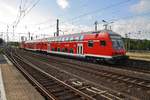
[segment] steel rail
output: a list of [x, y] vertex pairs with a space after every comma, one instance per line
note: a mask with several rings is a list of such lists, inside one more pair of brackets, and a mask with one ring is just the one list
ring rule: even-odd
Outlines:
[[[110, 72], [105, 71], [103, 72], [99, 71], [101, 72], [95, 70], [91, 71], [92, 70], [88, 70], [84, 68], [77, 66], [79, 64], [76, 64], [76, 67], [79, 67], [76, 69], [84, 71], [85, 73], [85, 71], [89, 73], [95, 73], [96, 76], [99, 75], [97, 76], [101, 75], [101, 76], [109, 78], [116, 81], [116, 80], [120, 82], [123, 82], [128, 84], [132, 84], [133, 87], [137, 87], [135, 86], [141, 87], [145, 89], [149, 89], [150, 87], [150, 81], [148, 80], [146, 80], [138, 78], [125, 75], [122, 75]], [[71, 62], [71, 65], [69, 62], [69, 64], [65, 62], [62, 62], [61, 65], [64, 64], [66, 65], [64, 66], [73, 67]], [[50, 61], [52, 61], [58, 64], [58, 61], [52, 60]], [[81, 66], [80, 63], [79, 65]]]
[[[32, 58], [33, 59], [25, 58], [28, 59], [28, 61], [32, 61], [35, 60], [35, 62], [39, 62], [42, 63], [48, 66], [51, 66], [52, 68], [55, 68], [55, 69], [60, 70], [60, 69], [57, 68], [54, 66], [45, 62], [45, 63], [41, 61]], [[117, 97], [117, 96], [113, 95], [108, 92], [106, 92], [106, 93], [102, 94], [104, 96], [106, 97], [106, 95], [108, 96], [108, 95], [110, 96], [113, 97], [119, 100], [120, 99], [121, 100], [121, 98]], [[69, 74], [70, 75], [69, 73], [63, 70], [61, 70], [63, 72]], [[73, 76], [78, 77], [78, 76], [74, 75]], [[135, 98], [131, 96], [128, 97]], [[58, 65], [58, 62], [56, 61], [55, 62], [57, 62]], [[105, 95], [105, 94], [107, 94]], [[31, 57], [30, 58], [31, 58]], [[62, 65], [62, 64], [61, 64]], [[70, 67], [70, 66], [69, 66]], [[80, 78], [79, 79], [80, 79]]]
[[[70, 86], [62, 81], [61, 81], [58, 79], [49, 74], [42, 70], [38, 68], [31, 63], [26, 61], [26, 60], [15, 55], [15, 57], [16, 57], [20, 60], [24, 62], [33, 68], [46, 75], [59, 82], [65, 86], [66, 87], [70, 88], [72, 90], [77, 94], [74, 95], [78, 94], [81, 95], [84, 99], [91, 100], [96, 100], [90, 96], [89, 96], [86, 94], [76, 89], [71, 86]], [[16, 65], [20, 67], [21, 67], [17, 62], [18, 61], [14, 60], [15, 58], [13, 59], [14, 61], [12, 62], [15, 62]], [[52, 97], [54, 100], [57, 98], [54, 99], [54, 97], [51, 96], [51, 99]], [[26, 72], [24, 71], [23, 71], [24, 73]], [[45, 93], [48, 94], [48, 93], [49, 92]], [[19, 69], [22, 70], [21, 68]], [[27, 72], [26, 73], [27, 75]], [[31, 77], [31, 79], [32, 79], [32, 78]], [[43, 89], [43, 88], [42, 87], [42, 89]], [[49, 95], [49, 97], [50, 97], [50, 96]]]
[[[91, 67], [86, 66], [86, 68], [85, 68], [79, 64], [77, 64], [70, 62], [64, 62], [60, 60], [56, 61], [58, 60], [56, 59], [55, 59], [51, 60], [51, 61], [57, 64], [59, 62], [57, 61], [61, 62], [61, 64], [69, 67], [74, 68], [78, 70], [82, 70], [82, 71], [94, 74], [97, 76], [102, 75], [100, 76], [106, 77], [111, 79], [116, 80], [116, 79], [123, 82], [132, 84], [138, 86], [148, 88], [150, 88], [150, 81], [148, 80], [146, 80], [138, 78], [125, 75], [123, 75], [116, 73], [111, 72], [104, 70], [97, 70]], [[118, 76], [118, 78], [116, 77], [113, 76]], [[146, 85], [144, 84], [145, 82], [146, 84]], [[121, 77], [123, 78], [120, 78]], [[127, 80], [128, 79], [130, 80]], [[137, 81], [134, 81], [135, 80]], [[137, 82], [138, 81], [140, 82]]]

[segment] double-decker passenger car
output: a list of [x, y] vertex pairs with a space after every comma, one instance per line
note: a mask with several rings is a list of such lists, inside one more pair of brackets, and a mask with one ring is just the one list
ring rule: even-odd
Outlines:
[[70, 56], [82, 58], [100, 60], [114, 60], [118, 59], [127, 58], [126, 54], [126, 50], [125, 50], [123, 41], [120, 35], [110, 30], [101, 30], [103, 31], [91, 32], [86, 32], [74, 34], [65, 35], [61, 36], [47, 38], [35, 40], [26, 41], [21, 43], [21, 48], [27, 49], [28, 50], [41, 51], [45, 52], [50, 53], [61, 55], [65, 55]]

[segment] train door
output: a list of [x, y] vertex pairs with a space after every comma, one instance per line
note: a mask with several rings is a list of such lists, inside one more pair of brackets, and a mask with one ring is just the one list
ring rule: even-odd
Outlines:
[[82, 56], [83, 52], [83, 44], [77, 44], [77, 54], [81, 54]]
[[50, 43], [48, 43], [48, 51], [50, 51]]

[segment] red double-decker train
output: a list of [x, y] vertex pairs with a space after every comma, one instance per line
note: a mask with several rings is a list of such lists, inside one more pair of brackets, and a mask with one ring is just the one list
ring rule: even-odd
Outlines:
[[25, 41], [21, 43], [21, 48], [28, 50], [36, 51], [40, 51], [54, 54], [61, 55], [65, 55], [73, 57], [83, 58], [93, 60], [97, 60], [114, 61], [122, 59], [127, 58], [126, 54], [126, 50], [125, 50], [123, 41], [120, 35], [110, 30], [100, 30], [102, 31], [92, 32], [87, 32], [72, 34], [54, 37], [47, 38], [34, 40]]

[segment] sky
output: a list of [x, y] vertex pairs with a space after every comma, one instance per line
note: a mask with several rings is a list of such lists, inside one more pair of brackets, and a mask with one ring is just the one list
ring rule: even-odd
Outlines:
[[[21, 36], [23, 36], [28, 37], [28, 33], [30, 32], [34, 39], [53, 36], [54, 32], [56, 32], [56, 20], [59, 19], [59, 23], [60, 35], [67, 34], [77, 33], [89, 31], [94, 31], [94, 22], [97, 21], [98, 23], [98, 30], [100, 30], [104, 29], [103, 25], [106, 24], [101, 21], [103, 20], [107, 21], [109, 23], [114, 22], [111, 24], [112, 30], [125, 37], [125, 33], [130, 38], [146, 39], [150, 39], [150, 0], [0, 0], [0, 38], [4, 38], [5, 40], [14, 41], [19, 41]], [[7, 36], [7, 31], [8, 33], [8, 39]]]

